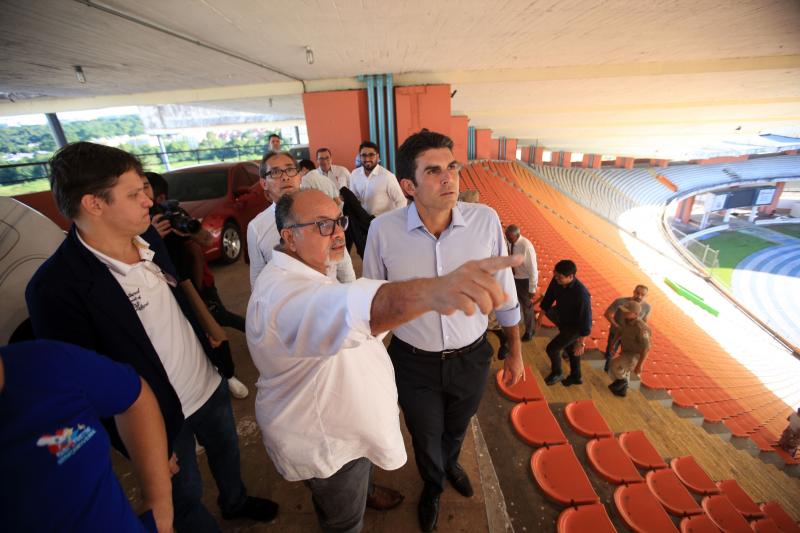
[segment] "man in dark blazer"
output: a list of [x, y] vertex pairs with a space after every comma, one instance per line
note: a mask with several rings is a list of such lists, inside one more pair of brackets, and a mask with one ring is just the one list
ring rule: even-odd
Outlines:
[[[164, 418], [170, 449], [176, 453], [180, 469], [173, 479], [175, 526], [178, 531], [219, 531], [219, 526], [202, 503], [202, 481], [196, 460], [195, 439], [205, 447], [209, 465], [220, 492], [218, 500], [224, 519], [244, 517], [264, 521], [274, 520], [278, 506], [269, 500], [248, 496], [241, 480], [238, 440], [226, 384], [221, 378], [233, 376], [233, 363], [228, 351], [213, 348], [181, 290], [176, 285], [176, 272], [155, 229], [150, 226], [149, 209], [152, 203], [144, 191], [141, 164], [136, 157], [118, 149], [81, 141], [64, 147], [51, 158], [51, 186], [58, 208], [73, 224], [65, 241], [34, 275], [25, 292], [35, 336], [72, 343], [107, 355], [120, 362], [130, 364], [154, 391]], [[113, 444], [125, 453], [113, 421], [107, 421]]]

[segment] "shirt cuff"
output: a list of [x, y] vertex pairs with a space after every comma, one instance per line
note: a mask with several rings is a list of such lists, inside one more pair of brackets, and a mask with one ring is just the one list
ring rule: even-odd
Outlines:
[[366, 335], [371, 335], [370, 318], [371, 308], [372, 302], [376, 293], [381, 286], [388, 282], [385, 280], [376, 280], [365, 278], [361, 278], [348, 284], [347, 297], [347, 322], [349, 327]]
[[520, 321], [521, 317], [519, 303], [514, 308], [506, 310], [495, 310], [495, 314], [498, 321], [501, 326], [506, 327], [511, 327], [517, 325]]

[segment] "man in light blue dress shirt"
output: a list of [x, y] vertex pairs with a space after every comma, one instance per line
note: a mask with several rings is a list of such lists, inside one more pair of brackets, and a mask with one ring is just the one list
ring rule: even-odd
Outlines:
[[[487, 315], [476, 309], [474, 313], [457, 312], [451, 315], [429, 312], [394, 329], [394, 337], [388, 349], [394, 366], [400, 406], [412, 437], [417, 466], [425, 485], [417, 508], [422, 531], [433, 531], [438, 518], [439, 498], [447, 479], [458, 492], [468, 497], [474, 494], [469, 479], [458, 462], [462, 442], [471, 417], [476, 413], [488, 377], [493, 350], [486, 340]], [[458, 203], [460, 164], [454, 159], [452, 139], [438, 133], [424, 130], [408, 138], [398, 150], [397, 174], [404, 193], [415, 200], [410, 205], [386, 213], [373, 220], [367, 239], [363, 271], [365, 277], [397, 281], [420, 277], [444, 276], [467, 261], [508, 255], [502, 227], [495, 211], [483, 204]], [[493, 275], [510, 297], [494, 311], [509, 340], [510, 354], [504, 362], [504, 379], [511, 385], [524, 377], [518, 325], [520, 313], [512, 271], [507, 268]], [[469, 298], [470, 287], [464, 286], [464, 297]]]

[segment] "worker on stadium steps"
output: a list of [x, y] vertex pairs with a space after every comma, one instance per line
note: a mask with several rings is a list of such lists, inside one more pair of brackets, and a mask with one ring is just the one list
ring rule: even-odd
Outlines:
[[350, 178], [350, 189], [358, 199], [364, 209], [371, 215], [376, 217], [384, 213], [407, 205], [407, 200], [397, 181], [395, 175], [380, 165], [380, 155], [376, 143], [365, 141], [360, 144], [359, 150], [362, 166], [354, 170]]
[[639, 302], [641, 309], [641, 313], [639, 318], [646, 322], [649, 316], [651, 309], [650, 304], [645, 301], [649, 290], [647, 286], [641, 284], [636, 286], [631, 297], [623, 297], [615, 299], [605, 311], [604, 316], [610, 325], [606, 350], [605, 351], [605, 362], [604, 371], [608, 372], [612, 354], [616, 352], [618, 348], [618, 343], [614, 345], [613, 341], [623, 322], [622, 313], [620, 310], [621, 306], [631, 301]]
[[[503, 360], [509, 355], [508, 339], [502, 327], [497, 320], [493, 310], [488, 316], [488, 321], [487, 332], [490, 332], [498, 338], [499, 344], [497, 355], [498, 360]], [[480, 203], [480, 194], [478, 190], [474, 189], [469, 189], [459, 193], [458, 197], [458, 201], [468, 203]]]
[[509, 255], [523, 255], [523, 264], [513, 269], [514, 279], [519, 303], [522, 311], [525, 328], [525, 333], [520, 339], [524, 342], [530, 341], [534, 335], [534, 318], [533, 303], [538, 283], [538, 274], [536, 252], [531, 242], [521, 234], [518, 226], [512, 224], [506, 227], [505, 234], [509, 244]]
[[615, 346], [620, 346], [620, 355], [611, 360], [610, 368], [611, 376], [615, 379], [608, 387], [615, 395], [625, 397], [627, 392], [629, 375], [631, 371], [639, 375], [650, 348], [650, 340], [651, 334], [649, 326], [641, 319], [642, 307], [640, 303], [634, 300], [630, 300], [619, 307], [622, 319], [619, 323], [620, 327], [612, 340]]
[[787, 419], [789, 423], [787, 427], [784, 430], [777, 445], [793, 457], [797, 454], [798, 449], [800, 446], [800, 408], [798, 407], [797, 412], [791, 414]]
[[[591, 297], [585, 286], [576, 278], [577, 268], [572, 260], [562, 260], [555, 264], [553, 278], [549, 284], [540, 305], [541, 312], [557, 326], [559, 333], [547, 344], [546, 351], [551, 362], [551, 373], [545, 378], [546, 385], [553, 385], [561, 380], [564, 386], [578, 385], [582, 384], [580, 358], [585, 349], [585, 337], [590, 334], [592, 322]], [[561, 352], [566, 351], [570, 365], [570, 374], [565, 380], [562, 373]], [[542, 314], [537, 316], [537, 327], [541, 326]]]
[[388, 330], [424, 315], [459, 315], [485, 312], [504, 303], [504, 290], [491, 274], [515, 264], [520, 258], [498, 257], [469, 262], [442, 276], [395, 282], [363, 278], [344, 285], [327, 275], [328, 265], [346, 254], [344, 232], [349, 222], [332, 200], [318, 190], [307, 190], [283, 196], [276, 205], [275, 221], [282, 240], [254, 285], [247, 313], [247, 341], [254, 362], [260, 373], [255, 411], [267, 451], [281, 475], [289, 481], [303, 480], [309, 489], [323, 531], [361, 531], [365, 506], [385, 510], [396, 506], [404, 499], [398, 492], [371, 484], [372, 464], [391, 471], [402, 466], [407, 459], [399, 422], [398, 398], [391, 361], [381, 339]]
[[[266, 499], [249, 496], [242, 481], [237, 433], [227, 386], [221, 379], [233, 376], [234, 366], [229, 350], [213, 346], [186, 295], [177, 285], [175, 269], [148, 213], [153, 203], [145, 193], [141, 163], [135, 156], [116, 148], [81, 141], [61, 148], [50, 161], [52, 189], [58, 208], [73, 224], [65, 240], [33, 276], [26, 289], [26, 300], [35, 336], [77, 344], [132, 366], [152, 389], [163, 416], [169, 445], [175, 452], [182, 469], [171, 479], [175, 529], [196, 532], [219, 531], [218, 523], [202, 502], [203, 480], [196, 460], [195, 437], [205, 449], [210, 469], [219, 490], [218, 503], [223, 519], [246, 518], [269, 522], [277, 516], [278, 504]], [[119, 427], [108, 426], [113, 445], [124, 451]]]
[[[431, 531], [436, 525], [439, 509], [439, 498], [447, 480], [462, 495], [469, 497], [473, 492], [469, 479], [458, 461], [464, 436], [470, 420], [477, 410], [489, 373], [493, 350], [486, 340], [487, 316], [490, 307], [479, 312], [446, 316], [441, 313], [428, 313], [396, 328], [388, 350], [394, 366], [399, 399], [413, 443], [417, 467], [425, 484], [418, 506], [418, 517], [422, 531]], [[424, 130], [409, 137], [397, 151], [397, 170], [403, 192], [414, 200], [407, 206], [379, 216], [371, 223], [364, 258], [364, 277], [398, 282], [420, 276], [444, 276], [465, 262], [490, 256], [507, 256], [507, 248], [497, 213], [486, 205], [457, 202], [460, 166], [453, 154], [453, 141], [444, 135]], [[519, 334], [520, 313], [511, 269], [504, 269], [491, 276], [511, 297], [494, 311], [508, 338], [510, 354], [504, 361], [504, 373], [508, 385], [518, 382], [524, 375]], [[465, 286], [465, 297], [473, 290]], [[523, 258], [514, 255], [518, 266]]]
[[[156, 400], [149, 386], [132, 368], [74, 345], [53, 341], [38, 340], [0, 347], [0, 477], [0, 513], [3, 531], [112, 531], [117, 532], [172, 531], [173, 513], [170, 476], [178, 469], [177, 461], [169, 459], [164, 423]], [[111, 418], [115, 420], [139, 481], [145, 512], [137, 519], [112, 469], [109, 437], [102, 424]]]

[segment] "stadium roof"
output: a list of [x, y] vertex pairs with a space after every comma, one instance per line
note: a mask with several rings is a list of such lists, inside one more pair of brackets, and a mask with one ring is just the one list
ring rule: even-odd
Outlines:
[[[645, 157], [687, 159], [776, 148], [774, 142], [765, 143], [762, 134], [800, 138], [800, 4], [795, 0], [720, 2], [716, 0], [549, 0], [489, 2], [482, 0], [433, 1], [321, 0], [310, 2], [242, 0], [158, 0], [86, 2], [71, 0], [6, 0], [0, 27], [5, 52], [0, 62], [0, 115], [97, 108], [109, 106], [190, 103], [296, 118], [302, 91], [360, 88], [359, 74], [393, 73], [397, 84], [450, 83], [454, 91], [452, 112], [470, 116], [472, 126], [493, 128], [494, 133], [557, 150]], [[79, 83], [74, 70], [80, 64], [87, 82]], [[308, 64], [306, 46], [313, 52], [314, 64]]]

